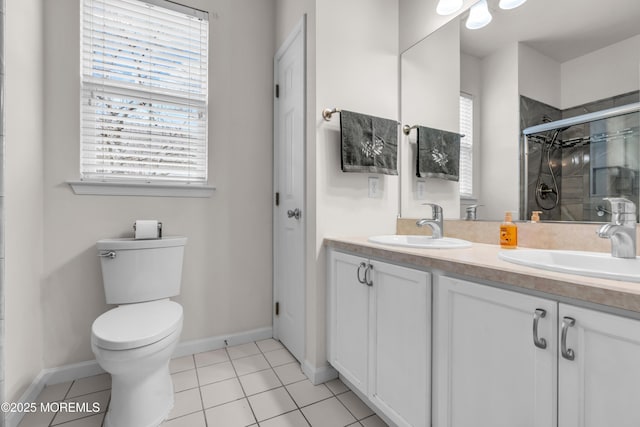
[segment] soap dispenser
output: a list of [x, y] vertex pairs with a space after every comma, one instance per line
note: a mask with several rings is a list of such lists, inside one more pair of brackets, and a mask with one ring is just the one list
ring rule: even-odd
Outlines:
[[513, 223], [512, 216], [512, 212], [506, 211], [504, 221], [500, 226], [500, 244], [501, 248], [506, 249], [513, 249], [517, 247], [517, 226]]

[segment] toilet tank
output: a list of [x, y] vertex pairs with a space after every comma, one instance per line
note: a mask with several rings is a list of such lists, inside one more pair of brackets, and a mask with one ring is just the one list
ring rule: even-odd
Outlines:
[[184, 247], [187, 241], [187, 237], [165, 237], [160, 239], [138, 240], [132, 238], [112, 239], [99, 240], [96, 245], [101, 262], [102, 276], [107, 304], [119, 304], [143, 302], [167, 298], [180, 294]]

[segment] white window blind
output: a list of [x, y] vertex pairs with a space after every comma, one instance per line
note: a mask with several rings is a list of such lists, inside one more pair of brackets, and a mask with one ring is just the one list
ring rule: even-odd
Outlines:
[[473, 193], [473, 98], [469, 95], [461, 94], [460, 99], [460, 132], [463, 136], [460, 142], [460, 160], [459, 183], [460, 197], [472, 197]]
[[208, 21], [205, 13], [169, 3], [168, 8], [139, 0], [83, 0], [82, 27], [81, 179], [107, 181], [170, 181], [207, 183], [207, 97], [208, 67]]

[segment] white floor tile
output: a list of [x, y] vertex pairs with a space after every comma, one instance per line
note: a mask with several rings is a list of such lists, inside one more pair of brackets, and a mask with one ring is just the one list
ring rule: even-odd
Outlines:
[[248, 398], [256, 417], [259, 422], [291, 411], [297, 409], [295, 404], [283, 386], [282, 388], [271, 390], [252, 396]]
[[38, 397], [36, 402], [52, 402], [59, 401], [63, 401], [73, 382], [67, 382], [63, 383], [51, 385], [47, 385], [42, 391]]
[[[171, 359], [170, 366], [175, 394], [174, 408], [161, 427], [203, 427], [207, 426], [242, 427], [258, 427], [258, 420], [261, 427], [342, 427], [347, 426], [386, 427], [385, 423], [362, 402], [338, 379], [319, 386], [314, 386], [307, 380], [298, 363], [278, 340], [268, 339], [252, 343]], [[100, 407], [100, 413], [41, 413], [27, 414], [17, 427], [99, 427], [103, 423], [104, 413], [107, 409], [110, 395], [110, 375], [104, 374], [46, 387], [38, 397], [38, 402], [56, 402], [64, 400], [92, 403], [97, 402]]]
[[226, 349], [231, 359], [236, 359], [253, 355], [261, 353], [257, 345], [253, 342], [250, 343], [229, 347]]
[[263, 353], [266, 352], [280, 349], [284, 348], [282, 344], [278, 341], [274, 339], [265, 339], [267, 340], [257, 341], [256, 344]]
[[327, 387], [323, 384], [315, 386], [308, 380], [306, 379], [302, 381], [285, 386], [299, 407], [304, 407], [328, 398], [333, 397], [333, 395]]
[[67, 395], [67, 399], [69, 398], [100, 391], [109, 390], [111, 387], [111, 377], [109, 373], [79, 379], [74, 381]]
[[207, 422], [209, 426], [239, 427], [243, 427], [255, 424], [256, 421], [254, 417], [248, 402], [246, 399], [243, 399], [232, 402], [205, 410]]
[[270, 369], [270, 365], [262, 354], [255, 355], [238, 359], [232, 360], [232, 362], [236, 370], [238, 376], [241, 376], [267, 369]]
[[276, 373], [284, 385], [289, 384], [300, 381], [306, 379], [306, 377], [302, 371], [299, 364], [295, 362], [275, 367], [273, 369]]
[[[94, 403], [97, 404], [98, 413], [103, 413], [107, 410], [110, 394], [110, 390], [106, 390], [98, 392], [83, 395], [65, 400], [65, 401], [78, 402], [81, 407], [85, 407], [89, 410], [92, 411]], [[58, 412], [53, 421], [52, 426], [81, 418], [96, 414], [94, 412], [75, 412], [69, 411], [67, 412]]]
[[260, 427], [309, 427], [309, 424], [299, 410], [296, 410], [291, 412], [284, 414], [274, 418], [269, 419], [260, 423]]
[[161, 424], [161, 427], [206, 427], [205, 417], [203, 411], [199, 411], [194, 413], [167, 421]]
[[334, 397], [300, 409], [313, 427], [344, 427], [357, 421], [338, 400]]
[[200, 353], [194, 354], [196, 366], [200, 367], [229, 361], [229, 357], [225, 349], [220, 349], [207, 352]]
[[230, 402], [244, 397], [243, 391], [237, 378], [232, 378], [232, 379], [221, 381], [201, 387], [201, 392], [204, 408], [208, 408]]
[[202, 367], [197, 368], [198, 377], [200, 385], [203, 385], [236, 377], [236, 374], [232, 365], [231, 362], [224, 362], [213, 365], [210, 365]]
[[186, 356], [175, 358], [170, 360], [170, 364], [169, 368], [171, 373], [173, 373], [188, 370], [196, 368], [195, 367], [193, 355]]
[[249, 396], [282, 386], [282, 384], [272, 369], [265, 370], [246, 375], [239, 378], [245, 392]]
[[101, 427], [102, 425], [105, 414], [96, 414], [88, 417], [75, 420], [61, 425], [61, 427]]
[[264, 353], [264, 355], [270, 364], [270, 365], [274, 367], [295, 362], [297, 361], [285, 348], [281, 349]]
[[26, 414], [22, 419], [18, 426], [19, 427], [45, 427], [49, 425], [55, 416], [54, 412], [39, 412], [31, 412]]
[[374, 415], [374, 412], [356, 395], [352, 391], [348, 391], [348, 392], [341, 394], [337, 397], [358, 420]]
[[349, 388], [339, 379], [334, 379], [324, 384], [336, 395], [349, 391]]
[[190, 369], [192, 370], [178, 372], [171, 374], [171, 376], [174, 388], [174, 392], [178, 392], [198, 387], [199, 385], [198, 380], [195, 369]]
[[169, 420], [202, 410], [203, 409], [199, 389], [192, 389], [180, 392], [174, 394], [174, 406], [167, 419]]
[[365, 427], [388, 427], [388, 426], [381, 418], [376, 415], [373, 415], [373, 416], [363, 419], [359, 422]]

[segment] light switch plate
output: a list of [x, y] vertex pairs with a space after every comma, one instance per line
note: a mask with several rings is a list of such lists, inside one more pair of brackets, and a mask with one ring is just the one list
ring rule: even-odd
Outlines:
[[416, 199], [419, 200], [425, 200], [426, 198], [426, 182], [424, 181], [419, 180], [418, 182], [417, 180]]
[[379, 178], [377, 177], [372, 176], [368, 178], [368, 197], [371, 198], [378, 198], [379, 196], [380, 191], [379, 186]]

